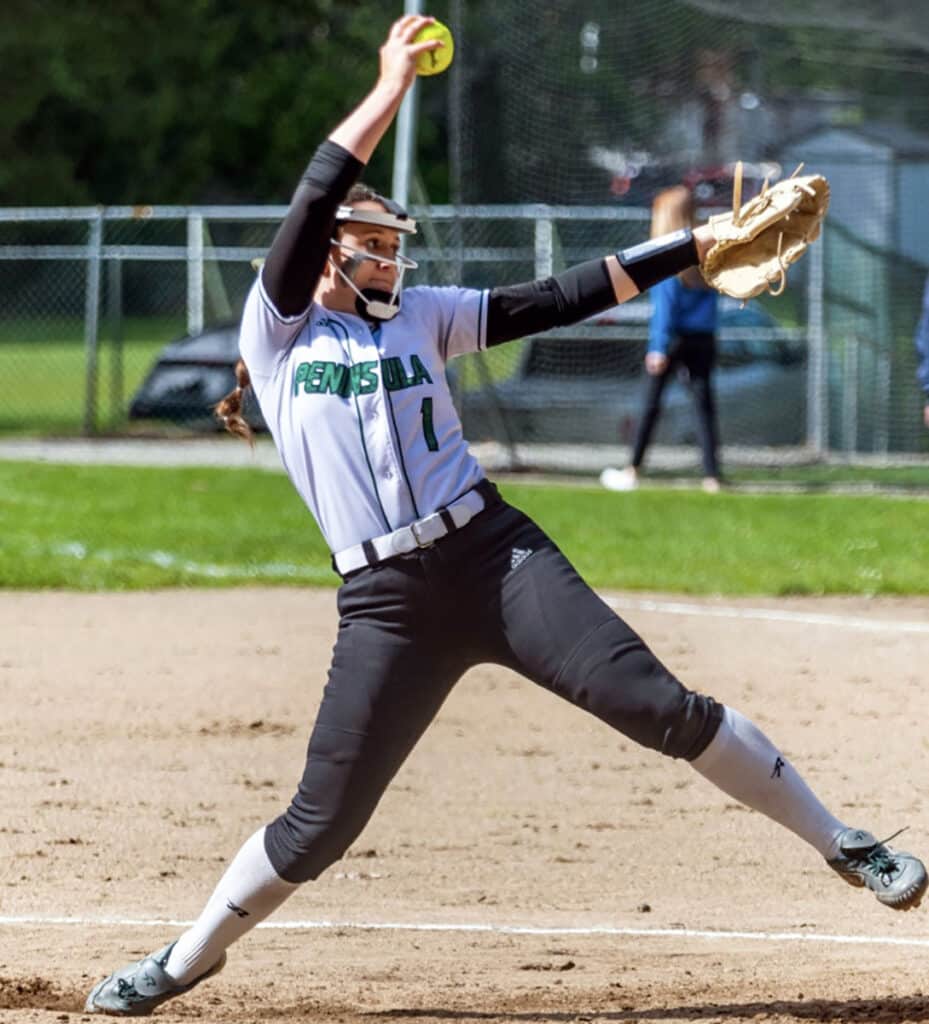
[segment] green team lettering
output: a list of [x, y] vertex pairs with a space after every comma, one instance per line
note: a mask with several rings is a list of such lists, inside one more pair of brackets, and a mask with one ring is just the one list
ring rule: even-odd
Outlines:
[[411, 369], [413, 376], [409, 386], [418, 386], [424, 382], [432, 383], [432, 379], [429, 374], [427, 369], [416, 354], [410, 356]]
[[320, 380], [320, 392], [337, 394], [345, 396], [349, 378], [348, 368], [343, 364], [328, 362], [323, 364], [324, 368]]
[[393, 391], [402, 389], [408, 386], [407, 378], [402, 361], [399, 357], [388, 357], [381, 360], [381, 369], [382, 377], [385, 389], [389, 391]]
[[351, 390], [353, 394], [358, 395], [370, 394], [378, 389], [377, 361], [365, 361], [351, 366]]
[[434, 428], [433, 407], [433, 399], [430, 397], [425, 397], [421, 404], [421, 413], [424, 436], [426, 442], [427, 448], [430, 452], [435, 452], [439, 450], [439, 443], [436, 436]]
[[387, 357], [379, 361], [367, 361], [350, 365], [326, 361], [301, 362], [295, 370], [293, 393], [295, 397], [301, 392], [309, 394], [335, 394], [345, 398], [351, 395], [363, 395], [372, 393], [377, 390], [379, 382], [378, 369], [385, 389], [389, 391], [396, 391], [433, 382], [428, 369], [416, 354], [409, 356], [409, 372], [399, 356]]

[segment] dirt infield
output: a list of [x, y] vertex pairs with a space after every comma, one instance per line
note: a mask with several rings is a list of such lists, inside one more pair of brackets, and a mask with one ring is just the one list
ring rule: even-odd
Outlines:
[[[929, 907], [897, 915], [841, 883], [802, 842], [730, 802], [685, 766], [647, 752], [508, 672], [485, 666], [466, 675], [347, 857], [233, 949], [226, 972], [157, 1014], [164, 1021], [524, 1021], [929, 1021]], [[284, 808], [300, 771], [335, 632], [334, 591], [238, 590], [101, 595], [1, 593], [0, 724], [0, 1021], [78, 1021], [88, 987], [111, 968], [161, 945], [196, 913], [241, 840]], [[929, 855], [925, 673], [929, 654], [929, 600], [686, 601], [623, 595], [622, 613], [686, 682], [746, 711], [778, 741], [839, 816], [884, 834], [909, 825], [898, 844]]]

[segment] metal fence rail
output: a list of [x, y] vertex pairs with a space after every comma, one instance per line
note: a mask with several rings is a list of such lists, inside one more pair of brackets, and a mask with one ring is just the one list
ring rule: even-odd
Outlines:
[[[13, 387], [0, 415], [0, 431], [86, 433], [126, 430], [129, 399], [164, 344], [208, 325], [237, 319], [253, 277], [251, 261], [265, 254], [286, 206], [141, 207], [0, 209], [0, 360]], [[926, 451], [926, 439], [913, 412], [920, 398], [913, 381], [912, 329], [917, 321], [921, 267], [891, 274], [888, 256], [831, 227], [791, 276], [787, 296], [768, 307], [776, 326], [742, 327], [740, 337], [752, 345], [783, 339], [802, 347], [804, 358], [798, 408], [802, 409], [797, 444], [815, 454]], [[530, 206], [434, 206], [413, 209], [421, 228], [407, 253], [420, 264], [409, 282], [481, 287], [532, 279], [641, 240], [651, 213], [642, 207]], [[456, 379], [459, 388], [492, 391], [522, 370], [525, 342], [493, 352], [478, 370], [466, 366]], [[643, 300], [636, 300], [634, 323], [607, 328], [583, 326], [549, 336], [640, 343], [646, 324]], [[568, 382], [584, 370], [567, 358], [559, 370]], [[737, 436], [743, 425], [735, 420], [728, 427]]]

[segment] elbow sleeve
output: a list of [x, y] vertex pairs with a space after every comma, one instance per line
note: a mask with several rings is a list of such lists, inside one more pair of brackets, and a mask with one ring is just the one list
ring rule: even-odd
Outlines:
[[615, 292], [604, 260], [598, 259], [581, 264], [555, 276], [518, 285], [495, 288], [489, 294], [487, 321], [487, 345], [490, 346], [557, 327], [572, 324], [602, 311], [616, 304]]
[[266, 292], [281, 315], [292, 316], [302, 313], [309, 305], [327, 257], [335, 222], [336, 210], [360, 174], [363, 164], [338, 144], [326, 140], [317, 149], [293, 196], [290, 208], [273, 241], [264, 266], [262, 278]]

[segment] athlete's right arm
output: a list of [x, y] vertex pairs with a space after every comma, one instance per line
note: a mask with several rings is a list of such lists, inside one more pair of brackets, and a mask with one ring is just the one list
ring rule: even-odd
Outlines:
[[435, 38], [414, 44], [413, 39], [420, 30], [436, 20], [431, 17], [416, 15], [405, 15], [392, 24], [387, 40], [379, 49], [380, 69], [378, 80], [373, 89], [361, 103], [330, 135], [330, 139], [342, 146], [363, 163], [367, 163], [400, 107], [404, 96], [416, 78], [416, 60], [420, 54], [436, 49], [443, 44]]
[[263, 267], [262, 282], [266, 296], [279, 314], [288, 318], [304, 313], [308, 308], [326, 260], [335, 224], [336, 211], [393, 120], [406, 93], [416, 76], [416, 59], [419, 54], [441, 45], [437, 39], [415, 44], [411, 41], [418, 31], [435, 19], [416, 15], [408, 15], [396, 21], [380, 51], [380, 73], [374, 88], [318, 149], [296, 191], [289, 210], [274, 239]]
[[277, 232], [267, 255], [261, 274], [264, 293], [277, 312], [285, 319], [305, 313], [308, 308], [327, 257], [334, 228], [337, 208], [361, 172], [363, 164], [331, 138], [319, 145], [294, 195], [287, 214]]

